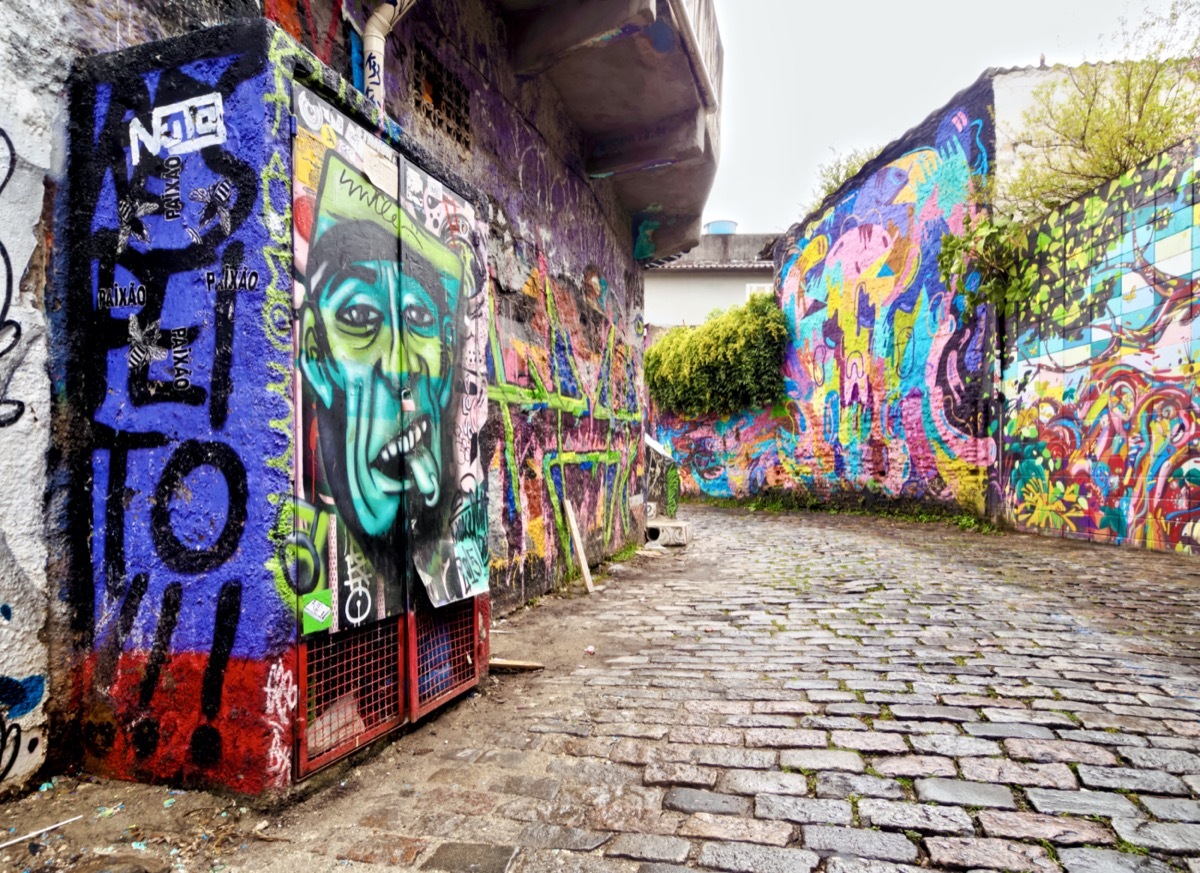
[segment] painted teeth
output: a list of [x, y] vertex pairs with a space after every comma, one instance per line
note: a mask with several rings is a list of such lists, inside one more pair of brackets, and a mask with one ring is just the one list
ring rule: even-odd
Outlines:
[[401, 436], [394, 439], [386, 445], [380, 454], [380, 459], [384, 462], [389, 462], [399, 454], [405, 454], [409, 452], [418, 444], [420, 439], [428, 430], [429, 423], [427, 419], [411, 425]]

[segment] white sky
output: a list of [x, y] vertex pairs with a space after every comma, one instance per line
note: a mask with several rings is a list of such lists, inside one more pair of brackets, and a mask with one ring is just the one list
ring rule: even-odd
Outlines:
[[905, 3], [892, 0], [714, 0], [725, 52], [720, 165], [703, 220], [730, 219], [739, 222], [738, 232], [777, 232], [796, 222], [816, 182], [818, 166], [840, 151], [889, 143], [947, 101], [989, 67], [1036, 65], [1043, 51], [1049, 64], [1100, 58], [1122, 15], [1135, 20], [1145, 9], [1166, 10], [1167, 0], [926, 0]]

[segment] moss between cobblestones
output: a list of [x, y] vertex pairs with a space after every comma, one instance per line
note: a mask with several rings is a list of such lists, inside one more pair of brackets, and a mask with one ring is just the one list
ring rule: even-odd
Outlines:
[[922, 523], [946, 523], [964, 530], [987, 534], [1000, 534], [1004, 529], [1002, 522], [986, 519], [959, 507], [926, 504], [911, 500], [896, 499], [874, 494], [850, 495], [835, 495], [826, 500], [804, 492], [790, 490], [769, 489], [747, 498], [722, 498], [703, 495], [681, 495], [680, 502], [728, 508], [744, 508], [751, 511], [780, 512], [799, 511], [879, 517]]
[[1145, 847], [1130, 843], [1117, 836], [1115, 847], [1116, 851], [1128, 854], [1145, 856], [1149, 854], [1149, 849]]

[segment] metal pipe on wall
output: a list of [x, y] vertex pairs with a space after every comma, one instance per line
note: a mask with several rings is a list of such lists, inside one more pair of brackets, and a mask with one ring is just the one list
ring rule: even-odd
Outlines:
[[383, 112], [385, 95], [384, 72], [386, 52], [385, 46], [387, 36], [415, 3], [417, 0], [388, 0], [374, 11], [366, 23], [363, 36], [364, 60], [363, 64], [365, 95]]

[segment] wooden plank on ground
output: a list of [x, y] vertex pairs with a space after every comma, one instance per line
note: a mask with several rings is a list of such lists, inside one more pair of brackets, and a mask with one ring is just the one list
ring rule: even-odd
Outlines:
[[489, 660], [489, 666], [490, 670], [498, 672], [516, 672], [535, 671], [544, 669], [544, 664], [537, 662], [497, 658], [494, 657]]
[[584, 545], [570, 500], [564, 499], [564, 502], [569, 528], [587, 590], [589, 594], [594, 592], [593, 582], [584, 549]]

